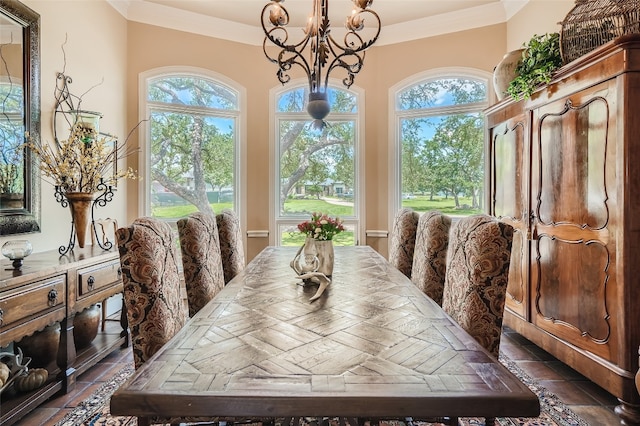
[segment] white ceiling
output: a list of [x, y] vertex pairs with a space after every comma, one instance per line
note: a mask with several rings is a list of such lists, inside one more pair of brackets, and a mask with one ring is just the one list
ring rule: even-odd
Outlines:
[[[110, 4], [128, 20], [226, 39], [254, 45], [261, 45], [264, 38], [260, 23], [262, 9], [269, 2], [266, 0], [108, 0]], [[529, 0], [375, 0], [370, 7], [379, 14], [383, 26], [377, 45], [390, 44], [505, 22], [526, 4]], [[312, 9], [312, 0], [286, 0], [281, 4], [289, 11], [291, 18], [290, 27], [301, 26]], [[329, 14], [333, 29], [341, 26], [353, 7], [353, 0], [329, 0]]]

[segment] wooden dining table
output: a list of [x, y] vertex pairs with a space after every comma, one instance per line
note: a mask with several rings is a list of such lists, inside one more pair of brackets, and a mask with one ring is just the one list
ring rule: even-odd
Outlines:
[[537, 396], [503, 365], [483, 348], [436, 304], [370, 246], [335, 247], [335, 261], [332, 282], [318, 301], [308, 302], [318, 286], [303, 285], [289, 265], [296, 252], [296, 247], [267, 247], [237, 276], [124, 384], [111, 396], [111, 414], [142, 416], [209, 416], [265, 418], [296, 416], [329, 416], [355, 418], [454, 417], [536, 417], [541, 409]]

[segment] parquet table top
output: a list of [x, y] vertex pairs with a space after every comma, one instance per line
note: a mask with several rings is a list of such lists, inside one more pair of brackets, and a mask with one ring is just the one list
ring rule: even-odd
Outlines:
[[303, 287], [289, 266], [297, 248], [267, 247], [167, 344], [111, 397], [111, 413], [118, 415], [157, 416], [226, 416], [237, 417], [316, 416], [372, 417], [411, 416], [538, 416], [540, 402], [532, 392], [453, 321], [446, 313], [373, 249], [367, 246], [336, 247], [333, 281], [319, 300], [310, 304], [309, 299], [315, 292], [316, 286]]

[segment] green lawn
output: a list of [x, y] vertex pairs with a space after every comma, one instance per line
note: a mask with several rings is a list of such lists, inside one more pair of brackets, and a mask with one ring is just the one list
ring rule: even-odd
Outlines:
[[[187, 216], [192, 213], [198, 210], [194, 205], [189, 204], [187, 205], [180, 205], [157, 207], [152, 208], [152, 216], [161, 219], [169, 220], [171, 219], [176, 220]], [[232, 202], [224, 202], [222, 203], [212, 203], [211, 206], [216, 214], [227, 208], [232, 209]]]
[[353, 206], [347, 206], [332, 204], [323, 200], [315, 199], [294, 199], [285, 201], [285, 212], [288, 214], [305, 214], [311, 216], [312, 213], [317, 212], [325, 213], [333, 217], [341, 217], [353, 215]]
[[[416, 198], [407, 200], [408, 199], [402, 200], [403, 207], [409, 207], [417, 211], [422, 212], [436, 210], [448, 215], [465, 216], [481, 213], [482, 209], [463, 209], [465, 208], [456, 209], [454, 200], [453, 198], [435, 197], [431, 201], [428, 196], [416, 196]], [[459, 202], [461, 206], [467, 205], [472, 206], [472, 199], [469, 197], [460, 197]]]
[[[322, 212], [334, 217], [345, 217], [353, 214], [353, 207], [349, 206], [333, 204], [323, 200], [313, 199], [293, 199], [285, 201], [285, 213], [306, 215], [310, 217], [313, 212]], [[481, 209], [455, 209], [454, 199], [441, 197], [430, 200], [428, 196], [416, 196], [416, 198], [408, 200], [403, 200], [403, 206], [408, 207], [420, 212], [436, 210], [448, 215], [463, 216], [480, 213]], [[153, 212], [154, 217], [163, 219], [176, 220], [196, 211], [196, 207], [192, 205], [181, 205], [178, 206], [154, 207]], [[299, 246], [304, 243], [304, 235], [298, 232], [282, 234], [282, 245]], [[346, 231], [334, 237], [334, 245], [354, 245], [354, 232]], [[232, 203], [211, 203], [213, 210], [217, 213], [226, 208], [232, 208]], [[460, 198], [460, 205], [471, 205], [471, 198]]]

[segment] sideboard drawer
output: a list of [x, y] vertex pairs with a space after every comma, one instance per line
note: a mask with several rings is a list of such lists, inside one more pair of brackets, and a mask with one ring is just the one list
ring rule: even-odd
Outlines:
[[117, 282], [121, 281], [121, 274], [120, 263], [119, 260], [101, 264], [88, 268], [82, 269], [78, 271], [78, 298], [89, 296], [88, 295], [101, 289], [112, 285]]
[[0, 329], [35, 315], [41, 316], [56, 309], [64, 306], [66, 295], [66, 275], [60, 275], [17, 288], [0, 294]]

